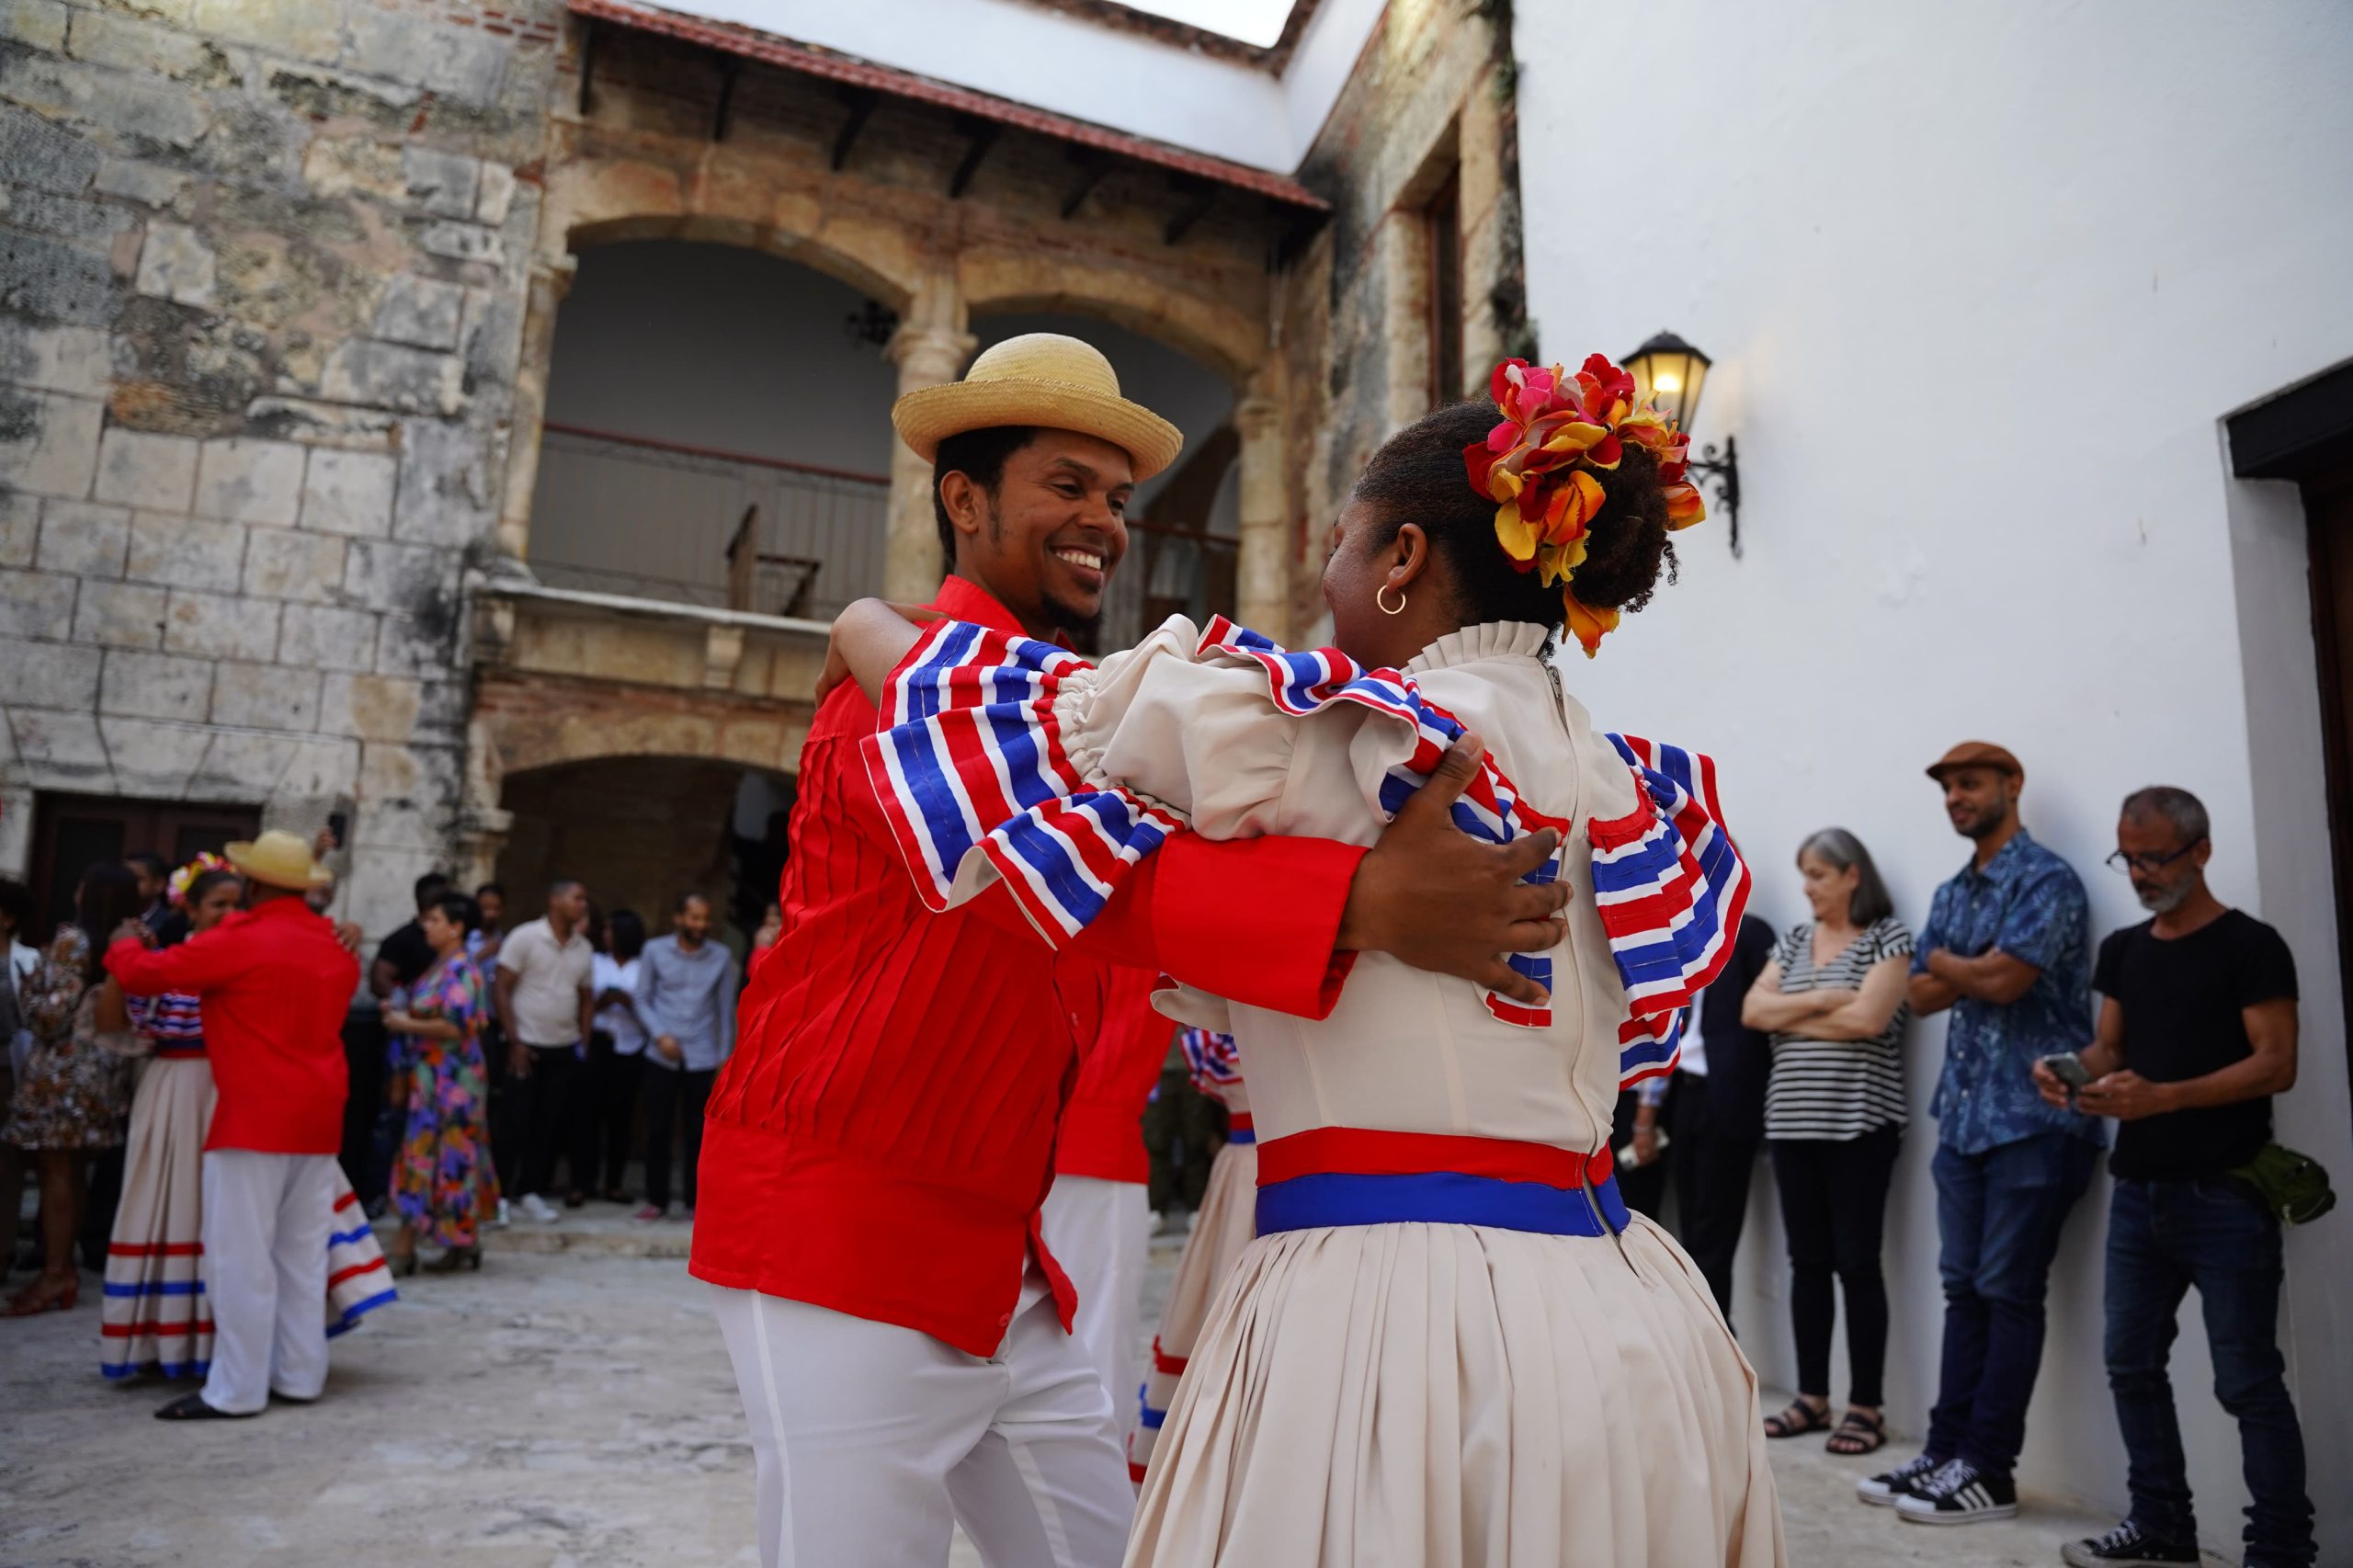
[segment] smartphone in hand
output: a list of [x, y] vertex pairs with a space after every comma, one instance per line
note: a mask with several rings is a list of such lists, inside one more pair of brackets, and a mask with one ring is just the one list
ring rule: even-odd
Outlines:
[[2040, 1059], [2040, 1062], [2073, 1091], [2081, 1089], [2091, 1082], [2092, 1076], [2077, 1052], [2048, 1054]]

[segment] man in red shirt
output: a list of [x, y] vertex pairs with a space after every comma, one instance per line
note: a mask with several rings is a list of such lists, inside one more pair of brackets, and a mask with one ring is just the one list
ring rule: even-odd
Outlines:
[[[879, 716], [852, 682], [822, 699], [802, 754], [778, 942], [758, 959], [739, 1006], [738, 1046], [710, 1098], [690, 1272], [710, 1283], [753, 1432], [763, 1563], [880, 1568], [943, 1563], [958, 1520], [991, 1562], [1110, 1567], [1121, 1558], [1133, 1506], [1108, 1393], [1070, 1330], [1074, 1297], [1039, 1234], [1060, 1106], [1105, 1005], [1108, 958], [1173, 974], [1214, 994], [1308, 1016], [1329, 1013], [1352, 949], [1382, 949], [1426, 968], [1489, 977], [1502, 950], [1552, 946], [1562, 892], [1518, 883], [1554, 846], [1547, 835], [1498, 850], [1453, 832], [1441, 789], [1426, 790], [1372, 851], [1308, 839], [1211, 844], [1182, 835], [1147, 862], [1113, 906], [1061, 955], [1046, 949], [1005, 894], [933, 915], [904, 872], [858, 749]], [[909, 394], [892, 411], [901, 436], [935, 464], [935, 511], [953, 568], [931, 608], [958, 619], [1051, 639], [1091, 624], [1127, 540], [1122, 513], [1135, 483], [1167, 466], [1182, 443], [1174, 427], [1123, 398], [1103, 356], [1075, 339], [1036, 334], [992, 347], [961, 382]]]
[[1111, 965], [1100, 1023], [1081, 1051], [1077, 1074], [1062, 1111], [1054, 1150], [1054, 1180], [1041, 1210], [1044, 1240], [1074, 1285], [1077, 1303], [1072, 1329], [1105, 1385], [1115, 1412], [1121, 1411], [1140, 1380], [1141, 1289], [1148, 1261], [1151, 1219], [1148, 1201], [1149, 1163], [1142, 1134], [1142, 1114], [1174, 1044], [1176, 1025], [1151, 1005], [1158, 973]]
[[204, 1388], [156, 1411], [163, 1420], [217, 1418], [257, 1415], [272, 1396], [306, 1403], [322, 1393], [329, 1364], [324, 1315], [328, 1244], [347, 1080], [340, 1028], [359, 980], [358, 965], [327, 920], [308, 908], [303, 894], [332, 881], [301, 837], [274, 830], [225, 851], [248, 885], [248, 908], [176, 948], [151, 952], [128, 927], [108, 948], [107, 970], [129, 994], [192, 994], [199, 997], [217, 1098], [202, 1159], [201, 1228], [214, 1337], [213, 1356]]

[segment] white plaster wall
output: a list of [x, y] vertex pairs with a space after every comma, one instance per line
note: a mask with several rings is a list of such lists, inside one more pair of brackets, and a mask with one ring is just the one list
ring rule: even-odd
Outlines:
[[684, 0], [667, 8], [746, 26], [1257, 168], [1290, 174], [1303, 157], [1383, 7], [1381, 0], [1321, 0], [1283, 77], [1014, 0], [906, 0], [844, 5], [835, 0]]
[[[1716, 356], [1699, 439], [1741, 438], [1747, 557], [1730, 560], [1720, 520], [1685, 537], [1683, 581], [1569, 676], [1605, 722], [1704, 746], [1720, 757], [1733, 824], [1760, 871], [1759, 912], [1781, 926], [1803, 913], [1789, 856], [1807, 830], [1839, 823], [1871, 846], [1909, 922], [1964, 858], [1920, 768], [1958, 738], [1997, 739], [2026, 761], [2028, 823], [2079, 869], [2093, 895], [2096, 936], [2141, 917], [2125, 884], [2100, 869], [2120, 795], [2154, 780], [2194, 789], [2213, 811], [2217, 891], [2284, 929], [2305, 990], [2303, 1078], [2279, 1107], [2280, 1133], [2353, 1182], [2346, 1044], [2336, 967], [2301, 511], [2290, 487], [2230, 480], [2218, 420], [2353, 354], [2353, 27], [2324, 0], [2256, 0], [2222, 11], [2193, 0], [1876, 7], [1824, 0], [1742, 8], [1672, 0], [1625, 11], [1524, 0], [1517, 37], [1530, 306], [1548, 358], [1624, 352], [1667, 326]], [[2025, 1464], [2028, 1483], [2120, 1506], [2123, 1466], [2099, 1354], [2105, 1176], [2068, 1229]], [[2282, 1335], [2308, 1442], [2325, 1562], [2353, 1558], [2353, 1270], [2342, 1218], [2291, 1236]], [[1889, 1212], [1892, 1417], [1916, 1433], [1933, 1396], [1939, 1312], [1928, 1120], [1917, 1114]], [[2234, 1556], [2243, 1501], [2235, 1431], [2217, 1408], [2194, 1304], [2174, 1369], [2207, 1543]], [[1744, 1253], [1740, 1322], [1768, 1379], [1790, 1381], [1779, 1226], [1762, 1191]], [[1923, 1110], [1942, 1051], [1940, 1022], [1912, 1032], [1914, 1104]]]

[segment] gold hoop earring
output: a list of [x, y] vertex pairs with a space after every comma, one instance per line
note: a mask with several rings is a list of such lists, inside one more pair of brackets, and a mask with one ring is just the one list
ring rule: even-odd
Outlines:
[[1384, 596], [1391, 585], [1384, 583], [1376, 592], [1376, 604], [1383, 613], [1393, 616], [1402, 613], [1405, 608], [1406, 600], [1404, 590], [1398, 589], [1399, 602], [1393, 609], [1386, 604]]

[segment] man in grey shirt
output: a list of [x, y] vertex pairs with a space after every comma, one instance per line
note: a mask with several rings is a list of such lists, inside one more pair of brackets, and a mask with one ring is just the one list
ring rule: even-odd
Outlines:
[[710, 937], [713, 909], [702, 893], [688, 892], [677, 901], [671, 934], [649, 942], [642, 954], [637, 991], [637, 1011], [653, 1040], [645, 1054], [644, 1106], [648, 1123], [646, 1174], [648, 1201], [634, 1218], [649, 1222], [665, 1217], [671, 1195], [672, 1117], [684, 1114], [684, 1218], [692, 1219], [705, 1106], [719, 1067], [734, 1048], [737, 977], [732, 953]]

